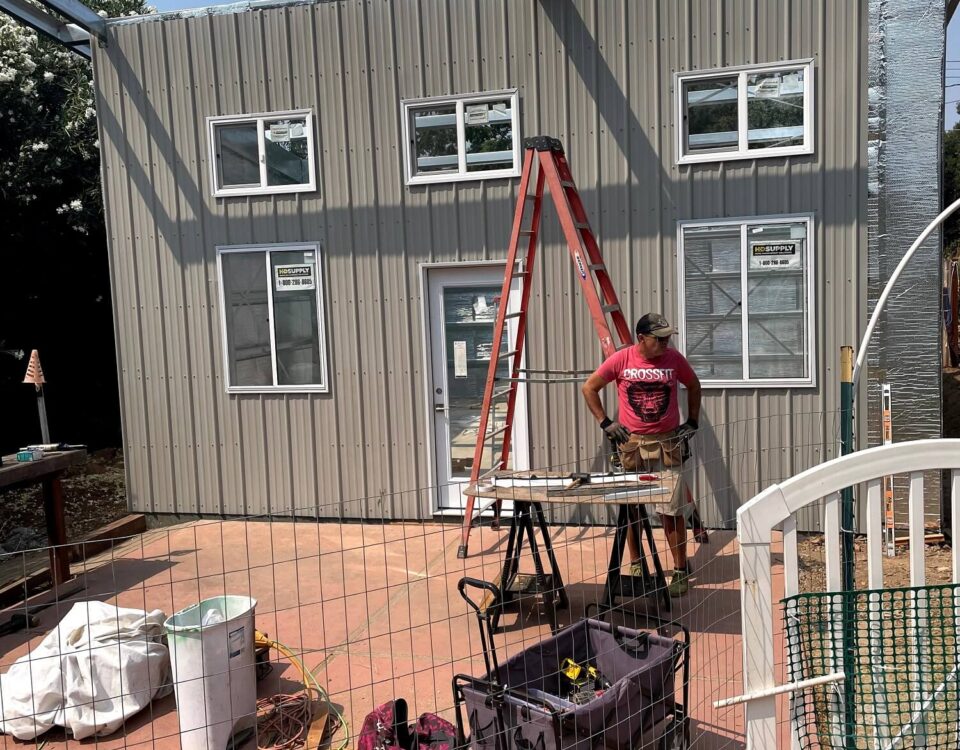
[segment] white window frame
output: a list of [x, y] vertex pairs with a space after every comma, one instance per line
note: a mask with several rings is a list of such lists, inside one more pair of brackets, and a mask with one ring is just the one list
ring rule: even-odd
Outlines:
[[[212, 194], [217, 197], [267, 195], [316, 191], [316, 157], [314, 135], [313, 112], [308, 109], [262, 113], [207, 117], [207, 121], [209, 148], [210, 182]], [[267, 170], [264, 146], [265, 136], [265, 122], [280, 119], [295, 119], [304, 117], [307, 140], [309, 181], [303, 184], [271, 186], [267, 184]], [[221, 187], [218, 184], [218, 166], [216, 130], [219, 126], [244, 123], [256, 123], [258, 131], [258, 143], [260, 174], [260, 186]]]
[[[752, 388], [817, 387], [817, 340], [815, 322], [816, 301], [814, 296], [816, 274], [814, 224], [814, 215], [810, 213], [801, 213], [705, 220], [677, 221], [678, 315], [678, 339], [679, 349], [685, 356], [687, 351], [684, 230], [695, 227], [734, 226], [739, 225], [741, 241], [741, 310], [743, 379], [702, 379], [702, 386], [710, 388]], [[759, 224], [790, 224], [805, 223], [807, 231], [806, 244], [807, 342], [807, 354], [809, 365], [809, 376], [801, 378], [759, 378], [749, 379], [749, 311], [747, 282], [748, 260], [747, 226]]]
[[[519, 124], [519, 99], [518, 88], [454, 96], [444, 96], [403, 100], [401, 104], [402, 135], [404, 147], [405, 180], [407, 185], [444, 183], [515, 177], [520, 176], [522, 163], [522, 141]], [[468, 172], [466, 160], [464, 110], [467, 105], [505, 99], [510, 99], [513, 140], [513, 163], [509, 169]], [[417, 174], [413, 139], [412, 110], [433, 105], [456, 105], [458, 150], [458, 172]]]
[[[677, 164], [686, 164], [801, 155], [814, 153], [814, 59], [806, 59], [765, 64], [716, 68], [703, 71], [675, 73], [674, 88], [676, 100]], [[796, 70], [804, 70], [804, 139], [802, 145], [759, 149], [748, 149], [748, 113], [747, 82], [749, 74], [787, 72]], [[737, 96], [738, 106], [738, 150], [703, 153], [686, 153], [686, 109], [684, 99], [684, 84], [693, 81], [699, 81], [715, 78], [729, 78], [738, 76]]]
[[[220, 317], [224, 370], [224, 381], [227, 393], [328, 393], [330, 389], [324, 318], [324, 276], [320, 243], [314, 242], [274, 243], [224, 246], [217, 246], [217, 281], [219, 288]], [[268, 310], [273, 381], [277, 383], [277, 362], [274, 320], [273, 285], [273, 276], [270, 263], [270, 252], [298, 251], [313, 252], [316, 262], [317, 327], [322, 378], [322, 383], [305, 385], [259, 385], [245, 386], [233, 385], [230, 381], [230, 360], [226, 314], [225, 286], [223, 282], [223, 256], [234, 253], [263, 253], [266, 269]]]

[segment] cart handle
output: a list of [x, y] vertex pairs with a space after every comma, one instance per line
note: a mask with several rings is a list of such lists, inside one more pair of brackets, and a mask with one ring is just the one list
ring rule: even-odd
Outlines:
[[499, 602], [501, 597], [501, 593], [498, 587], [492, 583], [479, 579], [471, 577], [462, 577], [458, 583], [458, 591], [461, 596], [476, 613], [481, 618], [485, 618], [485, 613], [481, 611], [481, 606], [470, 597], [465, 590], [467, 586], [488, 591], [494, 596], [494, 601]]

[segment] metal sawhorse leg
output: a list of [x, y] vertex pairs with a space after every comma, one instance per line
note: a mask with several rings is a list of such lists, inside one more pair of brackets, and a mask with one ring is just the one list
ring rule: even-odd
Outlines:
[[[500, 574], [498, 587], [501, 593], [501, 601], [493, 600], [486, 602], [485, 609], [492, 609], [491, 627], [496, 629], [504, 606], [516, 599], [531, 596], [542, 596], [553, 633], [558, 630], [556, 610], [568, 607], [568, 601], [552, 545], [541, 503], [537, 502], [514, 501], [504, 564]], [[525, 535], [534, 561], [535, 571], [533, 575], [519, 573], [519, 566]], [[545, 569], [536, 536], [538, 529], [550, 568], [549, 574]]]
[[[609, 564], [607, 578], [599, 608], [601, 616], [614, 607], [617, 598], [649, 597], [654, 596], [659, 598], [664, 610], [670, 612], [672, 607], [663, 569], [653, 535], [651, 524], [644, 504], [620, 504], [615, 535]], [[634, 513], [641, 527], [641, 576], [622, 575], [620, 570], [629, 526]], [[654, 570], [652, 576], [649, 569], [646, 556], [643, 552], [644, 537], [649, 555], [652, 559]]]

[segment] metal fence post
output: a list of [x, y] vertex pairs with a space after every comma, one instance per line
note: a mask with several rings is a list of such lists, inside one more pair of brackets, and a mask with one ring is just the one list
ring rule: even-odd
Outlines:
[[[842, 637], [843, 669], [845, 675], [844, 692], [844, 748], [855, 750], [855, 725], [854, 662], [855, 619], [849, 603], [849, 596], [843, 596]], [[841, 439], [841, 455], [853, 453], [853, 351], [852, 346], [842, 346], [841, 351], [840, 417]], [[855, 589], [854, 570], [854, 508], [853, 487], [845, 487], [841, 493], [841, 537], [842, 589], [845, 593]]]

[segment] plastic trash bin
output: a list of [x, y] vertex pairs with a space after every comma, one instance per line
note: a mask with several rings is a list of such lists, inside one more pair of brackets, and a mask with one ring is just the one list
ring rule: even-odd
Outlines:
[[175, 613], [164, 622], [168, 637], [179, 722], [182, 750], [224, 750], [234, 735], [256, 725], [256, 686], [254, 640], [254, 621], [256, 600], [245, 596], [224, 595], [207, 599]]

